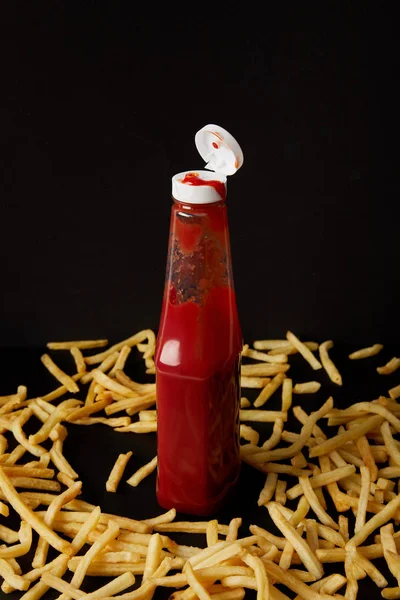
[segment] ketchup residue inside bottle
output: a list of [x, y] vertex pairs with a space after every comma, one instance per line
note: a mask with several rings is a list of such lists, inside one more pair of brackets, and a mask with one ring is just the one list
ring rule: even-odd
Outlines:
[[[215, 511], [237, 480], [240, 468], [239, 437], [240, 377], [240, 358], [242, 339], [233, 284], [226, 205], [223, 201], [206, 205], [184, 205], [175, 200], [172, 210], [167, 275], [156, 354], [158, 429], [158, 467], [157, 496], [161, 506], [192, 514], [206, 515]], [[218, 181], [203, 181], [194, 174], [187, 174], [191, 181], [185, 182], [194, 185], [222, 185], [225, 193], [225, 185]]]

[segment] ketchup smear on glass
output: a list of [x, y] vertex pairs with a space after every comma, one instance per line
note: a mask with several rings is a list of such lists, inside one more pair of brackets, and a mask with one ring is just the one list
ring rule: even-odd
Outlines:
[[242, 336], [237, 311], [233, 281], [224, 183], [216, 180], [203, 180], [195, 173], [188, 173], [182, 182], [191, 185], [206, 185], [214, 187], [221, 197], [221, 201], [209, 204], [186, 204], [174, 199], [172, 210], [166, 280], [156, 354], [158, 429], [158, 464], [157, 497], [161, 506], [190, 514], [207, 515], [216, 511], [237, 480], [240, 468], [239, 436], [240, 380], [240, 355], [242, 348]]

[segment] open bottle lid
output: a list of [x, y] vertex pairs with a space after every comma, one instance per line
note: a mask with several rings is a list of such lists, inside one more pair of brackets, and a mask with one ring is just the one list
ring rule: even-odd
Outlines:
[[243, 153], [238, 143], [232, 135], [220, 126], [210, 124], [197, 131], [195, 138], [195, 143], [200, 155], [206, 163], [205, 167], [209, 171], [188, 171], [177, 174], [172, 179], [172, 194], [175, 199], [181, 202], [186, 202], [190, 204], [205, 204], [218, 202], [225, 199], [227, 176], [235, 173], [242, 166], [244, 158]]

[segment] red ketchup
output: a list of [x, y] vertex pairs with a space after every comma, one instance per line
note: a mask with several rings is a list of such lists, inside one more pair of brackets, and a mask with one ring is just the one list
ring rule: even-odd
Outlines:
[[225, 203], [226, 187], [224, 174], [203, 171], [178, 174], [173, 180], [173, 198], [166, 280], [156, 354], [156, 374], [158, 421], [158, 466], [157, 497], [161, 506], [196, 515], [207, 515], [216, 511], [236, 482], [240, 471], [239, 433], [241, 329], [238, 318], [232, 273], [227, 212]]

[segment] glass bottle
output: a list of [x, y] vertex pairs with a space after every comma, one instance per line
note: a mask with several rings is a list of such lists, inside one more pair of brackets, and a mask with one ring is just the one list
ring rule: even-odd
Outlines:
[[[222, 128], [212, 125], [202, 129], [196, 136], [196, 143], [203, 157], [218, 154], [213, 163], [225, 168], [225, 172], [200, 171], [181, 173], [173, 177], [173, 201], [165, 289], [156, 353], [156, 375], [158, 422], [158, 465], [157, 496], [161, 506], [196, 515], [207, 515], [215, 512], [237, 481], [240, 469], [239, 424], [240, 394], [240, 358], [242, 347], [242, 336], [237, 311], [232, 272], [226, 200], [226, 172], [237, 169], [244, 160], [238, 143]], [[223, 156], [218, 156], [221, 147]]]

